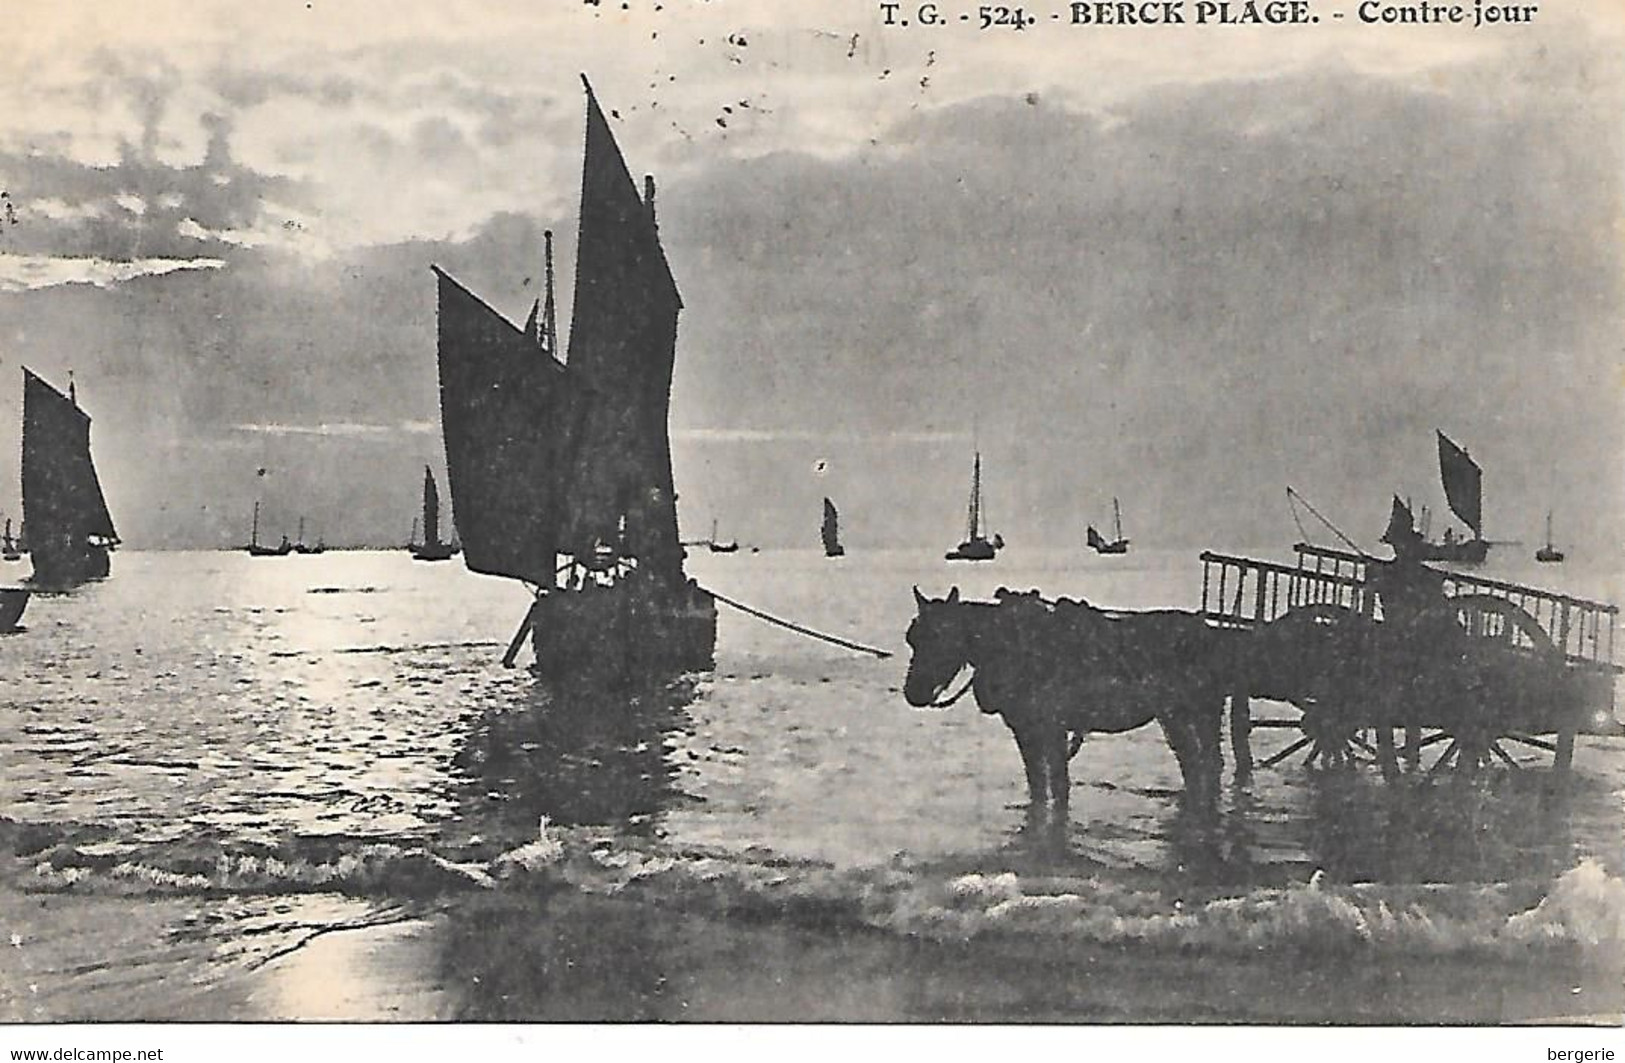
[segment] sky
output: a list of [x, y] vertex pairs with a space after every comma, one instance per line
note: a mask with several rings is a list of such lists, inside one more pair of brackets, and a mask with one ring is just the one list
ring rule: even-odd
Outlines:
[[[633, 170], [657, 175], [661, 233], [684, 299], [671, 418], [683, 530], [772, 546], [815, 546], [822, 495], [838, 500], [849, 545], [948, 548], [961, 535], [973, 449], [982, 449], [991, 522], [1013, 543], [1071, 546], [1121, 498], [1127, 532], [1141, 545], [1239, 547], [1293, 542], [1289, 483], [1357, 541], [1374, 544], [1395, 491], [1442, 515], [1433, 430], [1444, 429], [1485, 466], [1485, 534], [1537, 543], [1549, 508], [1571, 551], [1622, 552], [1625, 363], [1625, 4], [1603, 0], [1543, 6], [1534, 24], [1483, 28], [1361, 26], [1352, 4], [1317, 3], [1321, 24], [1291, 27], [1035, 27], [1023, 32], [882, 25], [878, 4], [849, 2], [210, 2], [8, 4], [0, 90], [0, 453], [16, 451], [23, 364], [63, 387], [72, 371], [115, 522], [131, 548], [230, 546], [245, 541], [254, 500], [271, 535], [306, 524], [330, 543], [402, 543], [409, 533], [425, 463], [441, 471], [431, 262], [519, 322], [540, 290], [542, 231], [558, 232], [562, 323], [567, 327], [584, 108], [578, 73], [589, 75]], [[0, 462], [0, 513], [18, 512], [15, 460]]]

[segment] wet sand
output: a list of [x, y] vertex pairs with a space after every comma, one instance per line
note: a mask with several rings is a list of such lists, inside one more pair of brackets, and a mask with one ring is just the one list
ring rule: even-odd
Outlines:
[[1369, 959], [1287, 952], [1243, 957], [986, 938], [963, 944], [925, 941], [854, 927], [838, 931], [771, 919], [722, 919], [671, 910], [637, 901], [572, 894], [537, 896], [498, 894], [464, 898], [430, 918], [320, 935], [290, 954], [195, 997], [170, 1016], [203, 1020], [281, 1020], [548, 1022], [901, 1022], [1297, 1024], [1619, 1024], [1625, 1016], [1625, 988], [1617, 973], [1583, 965], [1486, 963], [1480, 958], [1421, 957]]

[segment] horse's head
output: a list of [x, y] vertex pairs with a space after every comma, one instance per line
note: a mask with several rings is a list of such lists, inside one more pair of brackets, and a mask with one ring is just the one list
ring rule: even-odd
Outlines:
[[917, 607], [917, 615], [908, 628], [906, 640], [911, 649], [911, 657], [903, 688], [904, 697], [910, 705], [918, 708], [931, 706], [954, 678], [969, 663], [970, 639], [967, 610], [962, 607], [956, 586], [944, 600], [928, 599], [915, 587], [913, 591]]

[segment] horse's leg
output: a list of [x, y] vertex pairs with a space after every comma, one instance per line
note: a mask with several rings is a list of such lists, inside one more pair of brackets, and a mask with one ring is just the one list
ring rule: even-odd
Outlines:
[[1211, 804], [1202, 748], [1203, 742], [1200, 725], [1189, 717], [1188, 711], [1173, 710], [1157, 714], [1157, 718], [1180, 767], [1187, 801], [1203, 807]]
[[1045, 726], [1044, 745], [1047, 753], [1049, 794], [1058, 818], [1062, 820], [1066, 819], [1070, 796], [1068, 733], [1064, 725], [1057, 722]]
[[1044, 807], [1047, 782], [1044, 760], [1044, 752], [1040, 736], [1030, 727], [1019, 727], [1006, 720], [1020, 753], [1029, 791], [1028, 816], [1034, 817], [1038, 816]]
[[1225, 709], [1225, 694], [1221, 691], [1205, 691], [1193, 702], [1192, 709], [1202, 736], [1204, 781], [1203, 791], [1208, 801], [1216, 807], [1220, 795], [1224, 763], [1223, 748], [1223, 725]]

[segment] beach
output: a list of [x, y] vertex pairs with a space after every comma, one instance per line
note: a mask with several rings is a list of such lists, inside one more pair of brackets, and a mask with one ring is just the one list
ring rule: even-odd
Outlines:
[[[0, 828], [3, 1013], [13, 1021], [334, 1019], [352, 1021], [840, 1021], [1517, 1023], [1619, 1021], [1625, 884], [1618, 843], [1625, 754], [1618, 738], [1582, 738], [1569, 786], [1553, 789], [1543, 769], [1384, 784], [1373, 770], [1272, 769], [1239, 786], [1227, 777], [1217, 824], [1187, 816], [1177, 767], [1155, 728], [1090, 739], [1074, 764], [1075, 797], [1067, 824], [1028, 825], [1018, 759], [1004, 727], [967, 703], [951, 711], [911, 711], [897, 694], [904, 658], [876, 661], [732, 614], [723, 616], [716, 671], [631, 698], [569, 697], [495, 661], [523, 602], [492, 581], [388, 553], [260, 560], [228, 555], [121, 555], [119, 579], [31, 606], [28, 631], [7, 641], [0, 725], [18, 758], [5, 775]], [[914, 583], [988, 596], [1000, 582], [1139, 607], [1187, 604], [1200, 566], [1177, 552], [1114, 565], [1047, 554], [979, 573], [890, 553], [831, 566], [811, 552], [704, 559], [702, 578], [733, 596], [853, 640], [900, 650]], [[132, 622], [158, 584], [189, 588], [166, 623]]]

